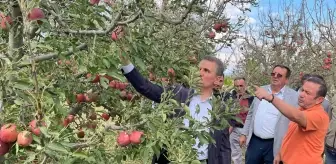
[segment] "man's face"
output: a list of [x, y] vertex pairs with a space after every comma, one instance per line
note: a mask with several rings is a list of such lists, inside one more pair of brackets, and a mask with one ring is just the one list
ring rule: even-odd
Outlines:
[[277, 86], [282, 88], [284, 86], [288, 83], [288, 80], [286, 76], [287, 72], [288, 71], [284, 68], [279, 67], [275, 67], [272, 72], [271, 75], [271, 83], [273, 86]]
[[309, 82], [304, 82], [304, 83], [300, 92], [299, 97], [299, 106], [305, 109], [309, 108], [317, 104], [319, 104], [323, 102], [324, 100], [324, 98], [320, 96], [318, 97], [317, 98], [317, 93], [319, 89], [320, 85], [318, 84], [313, 83], [308, 81]]
[[234, 83], [234, 85], [238, 94], [241, 95], [243, 95], [246, 91], [246, 85], [244, 80], [242, 79], [238, 79], [240, 80], [235, 80]]
[[216, 85], [220, 84], [220, 80], [224, 78], [221, 76], [217, 76], [216, 73], [217, 66], [215, 62], [210, 61], [206, 60], [202, 60], [199, 65], [200, 77], [201, 75], [202, 83], [202, 88], [212, 88], [216, 87]]

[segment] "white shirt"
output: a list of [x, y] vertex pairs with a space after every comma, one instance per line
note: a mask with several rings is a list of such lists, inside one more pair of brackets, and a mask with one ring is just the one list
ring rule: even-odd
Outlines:
[[[280, 113], [278, 109], [271, 103], [263, 99], [260, 103], [256, 112], [257, 112], [255, 116], [254, 123], [253, 131], [255, 135], [261, 138], [265, 139], [269, 139], [274, 138], [275, 128], [276, 125], [278, 120], [278, 117]], [[284, 99], [284, 86], [278, 93], [274, 94], [274, 96], [280, 99]], [[270, 93], [272, 93], [270, 86], [266, 90]]]

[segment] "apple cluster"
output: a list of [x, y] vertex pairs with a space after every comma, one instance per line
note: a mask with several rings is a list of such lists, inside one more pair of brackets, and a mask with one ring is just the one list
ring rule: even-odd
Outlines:
[[[27, 18], [27, 20], [31, 22], [35, 21], [39, 24], [41, 24], [44, 22], [40, 21], [45, 18], [45, 15], [42, 9], [38, 8], [34, 8], [28, 13]], [[0, 24], [1, 29], [6, 30], [8, 30], [11, 24], [12, 25], [13, 23], [12, 18], [10, 16], [6, 16], [2, 13], [0, 13], [1, 25]]]
[[[224, 21], [220, 23], [216, 23], [213, 27], [214, 30], [218, 33], [222, 32], [225, 33], [227, 32], [229, 27], [229, 23], [226, 21]], [[208, 36], [210, 39], [214, 39], [216, 35], [216, 33], [212, 31], [210, 32], [209, 32]]]
[[129, 134], [125, 131], [121, 131], [123, 132], [120, 132], [117, 138], [117, 142], [119, 146], [125, 147], [132, 143], [132, 144], [137, 145], [141, 143], [141, 137], [143, 134], [143, 132], [139, 131], [133, 131], [131, 132], [133, 133]]
[[[25, 131], [18, 132], [17, 127], [15, 124], [11, 123], [6, 124], [1, 127], [0, 132], [0, 155], [4, 155], [9, 152], [10, 149], [15, 142], [20, 146], [25, 147], [29, 146], [32, 143], [33, 139], [32, 133], [37, 136], [40, 136], [41, 132], [41, 131], [37, 123], [37, 120], [32, 120], [29, 124], [29, 131], [23, 130]], [[43, 122], [41, 122], [40, 125], [45, 126], [47, 125]]]
[[332, 65], [332, 63], [331, 52], [327, 52], [327, 57], [325, 58], [324, 59], [323, 61], [324, 63], [323, 67], [322, 65], [323, 69], [328, 70], [330, 70]]

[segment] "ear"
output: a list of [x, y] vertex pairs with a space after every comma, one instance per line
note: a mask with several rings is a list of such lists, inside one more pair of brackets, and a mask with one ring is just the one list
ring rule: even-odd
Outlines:
[[318, 97], [316, 100], [316, 104], [320, 104], [324, 101], [324, 97]]

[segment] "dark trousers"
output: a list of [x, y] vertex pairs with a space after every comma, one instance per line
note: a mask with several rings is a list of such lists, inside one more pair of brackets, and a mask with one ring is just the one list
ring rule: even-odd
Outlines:
[[[157, 157], [156, 159], [156, 156], [154, 156], [152, 160], [152, 164], [168, 164], [171, 162], [166, 158], [167, 156], [167, 151], [163, 149], [162, 148], [161, 154], [158, 159]], [[208, 160], [207, 159], [205, 160], [200, 161], [201, 163], [202, 164], [206, 163], [208, 164]]]
[[258, 137], [253, 134], [249, 143], [246, 153], [246, 164], [273, 164], [274, 157], [273, 152], [273, 147], [274, 139], [263, 139]]

